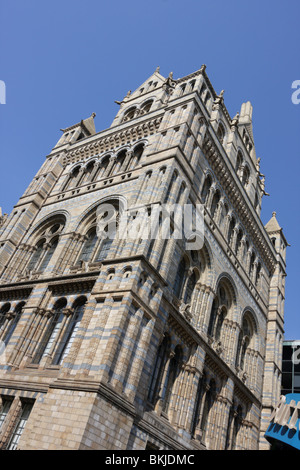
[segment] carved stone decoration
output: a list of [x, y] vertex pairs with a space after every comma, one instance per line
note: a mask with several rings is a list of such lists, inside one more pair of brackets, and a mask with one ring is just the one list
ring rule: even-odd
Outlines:
[[190, 304], [185, 304], [182, 302], [179, 308], [179, 312], [189, 321], [191, 321], [192, 317], [192, 314], [190, 310]]

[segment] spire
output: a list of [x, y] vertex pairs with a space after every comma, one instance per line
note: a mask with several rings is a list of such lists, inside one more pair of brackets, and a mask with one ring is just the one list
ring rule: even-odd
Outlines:
[[282, 229], [279, 224], [276, 217], [276, 213], [275, 210], [272, 214], [272, 218], [269, 221], [265, 226], [265, 228], [268, 233], [276, 232], [280, 232]]

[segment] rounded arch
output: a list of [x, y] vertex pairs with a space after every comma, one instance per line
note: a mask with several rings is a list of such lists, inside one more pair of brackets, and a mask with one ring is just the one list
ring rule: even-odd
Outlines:
[[244, 155], [242, 150], [240, 149], [242, 148], [238, 148], [236, 157], [235, 170], [238, 171], [242, 165], [244, 160]]
[[104, 154], [99, 157], [99, 159], [100, 165], [101, 163], [102, 165], [107, 158], [109, 160], [112, 155], [112, 152], [105, 152]]
[[141, 103], [139, 106], [140, 113], [141, 115], [146, 113], [149, 112], [154, 102], [154, 98], [148, 98], [148, 99]]
[[[68, 222], [70, 218], [69, 212], [65, 210], [59, 210], [61, 211], [56, 211], [46, 215], [33, 226], [28, 236], [28, 239], [32, 240], [32, 244], [37, 243], [40, 237], [45, 237], [45, 232], [49, 229], [56, 224], [61, 224], [62, 226], [60, 231], [59, 229], [59, 233], [63, 233], [65, 230]], [[49, 233], [50, 237], [52, 235]], [[58, 233], [58, 231], [55, 232]]]
[[79, 160], [81, 161], [78, 161], [70, 165], [70, 166], [67, 173], [70, 175], [76, 170], [78, 170], [78, 171], [84, 166], [85, 162], [83, 160]]
[[77, 308], [81, 307], [87, 303], [87, 297], [84, 295], [80, 295], [74, 300], [72, 304], [72, 308], [76, 309]]
[[248, 319], [253, 329], [253, 333], [256, 335], [259, 334], [259, 324], [257, 316], [255, 312], [251, 307], [248, 306], [244, 308], [241, 315], [239, 324], [242, 326], [243, 322], [244, 319]]
[[226, 132], [226, 127], [222, 120], [219, 120], [218, 122], [217, 129], [216, 133], [219, 140], [221, 144], [223, 144], [225, 140]]
[[80, 219], [74, 227], [74, 231], [82, 234], [89, 229], [90, 226], [96, 224], [97, 210], [101, 205], [107, 203], [111, 203], [112, 205], [117, 204], [120, 213], [127, 209], [127, 199], [122, 195], [115, 194], [117, 195], [110, 195], [106, 196], [92, 204], [80, 215]]
[[229, 273], [223, 272], [218, 276], [218, 277], [215, 284], [215, 292], [217, 292], [217, 290], [221, 283], [224, 283], [231, 295], [233, 301], [233, 305], [237, 303], [238, 295], [238, 291], [236, 287], [235, 283], [232, 277]]
[[68, 302], [66, 297], [59, 297], [54, 300], [51, 309], [56, 311], [65, 308], [67, 306]]
[[123, 112], [122, 122], [125, 122], [134, 118], [135, 117], [136, 109], [137, 111], [137, 106], [130, 106], [129, 108], [125, 109], [124, 114]]
[[132, 145], [132, 150], [135, 151], [138, 147], [142, 146], [144, 147], [148, 144], [148, 140], [146, 139], [142, 139], [136, 142]]
[[205, 238], [201, 249], [195, 251], [195, 253], [190, 252], [190, 265], [195, 267], [198, 273], [202, 283], [208, 286], [212, 286], [213, 284], [214, 273], [212, 267], [213, 269], [213, 254], [208, 242]]
[[245, 163], [242, 176], [242, 183], [246, 188], [248, 184], [249, 184], [251, 172], [250, 168], [248, 164], [249, 163]]
[[1, 306], [0, 310], [0, 314], [4, 315], [5, 314], [9, 312], [11, 308], [11, 306], [10, 302], [6, 302]]
[[214, 177], [210, 171], [207, 171], [205, 174], [202, 186], [201, 195], [201, 199], [203, 204], [207, 203], [210, 190], [211, 187], [214, 182]]

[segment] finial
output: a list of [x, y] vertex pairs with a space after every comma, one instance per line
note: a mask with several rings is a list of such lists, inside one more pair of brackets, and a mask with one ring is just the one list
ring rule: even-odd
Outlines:
[[173, 79], [173, 72], [171, 72], [170, 71], [169, 76], [168, 78]]
[[96, 113], [94, 111], [91, 115], [92, 118], [95, 118], [96, 117]]
[[276, 217], [276, 213], [277, 212], [273, 211], [272, 216], [275, 217]]
[[158, 73], [160, 72], [160, 66], [157, 66], [156, 70], [154, 71]]
[[204, 72], [205, 71], [207, 66], [205, 65], [207, 64], [203, 64], [200, 69], [201, 72]]

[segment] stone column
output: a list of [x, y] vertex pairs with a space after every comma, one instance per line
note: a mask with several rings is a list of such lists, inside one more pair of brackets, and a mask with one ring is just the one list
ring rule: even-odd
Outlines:
[[31, 362], [38, 349], [40, 345], [41, 339], [42, 341], [47, 330], [49, 319], [54, 315], [54, 311], [49, 309], [47, 310], [42, 308], [38, 308], [36, 312], [36, 327], [35, 331], [33, 331], [31, 340], [26, 354], [27, 358], [27, 363]]

